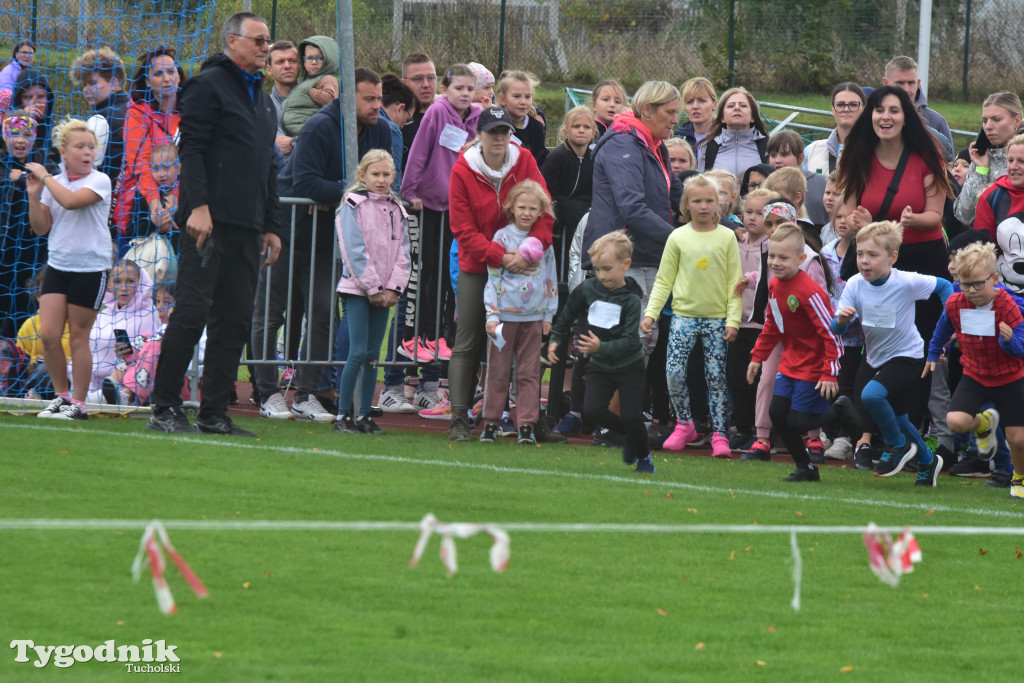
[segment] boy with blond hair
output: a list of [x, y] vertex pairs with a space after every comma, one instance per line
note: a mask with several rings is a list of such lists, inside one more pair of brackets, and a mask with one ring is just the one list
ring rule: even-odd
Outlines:
[[[964, 374], [953, 395], [946, 419], [951, 430], [956, 433], [975, 432], [980, 456], [987, 460], [993, 458], [997, 445], [997, 428], [1002, 422], [1014, 469], [1010, 494], [1011, 498], [1024, 498], [1024, 384], [1020, 382], [1024, 374], [1024, 318], [1014, 298], [1006, 291], [997, 287], [1000, 278], [996, 268], [995, 245], [974, 243], [958, 252], [956, 258], [961, 290], [949, 297], [930, 344], [925, 372], [935, 369], [944, 347], [955, 333], [962, 355], [960, 360]], [[987, 403], [993, 403], [994, 407], [978, 412]]]
[[847, 398], [838, 400], [834, 409], [829, 406], [829, 400], [837, 395], [839, 364], [843, 349], [839, 336], [830, 329], [833, 313], [828, 294], [799, 267], [807, 257], [804, 251], [805, 242], [801, 229], [793, 223], [784, 223], [771, 235], [768, 251], [768, 266], [774, 275], [769, 284], [769, 315], [754, 347], [747, 373], [747, 382], [753, 384], [763, 363], [780, 342], [783, 347], [769, 412], [773, 425], [796, 463], [797, 469], [782, 480], [791, 482], [820, 481], [819, 471], [811, 462], [802, 437], [809, 430], [853, 413], [853, 403]]
[[920, 377], [924, 367], [924, 343], [914, 324], [916, 302], [937, 293], [944, 303], [952, 292], [952, 285], [944, 279], [893, 269], [902, 241], [902, 227], [894, 222], [882, 221], [868, 225], [857, 234], [856, 257], [859, 272], [849, 279], [839, 301], [839, 309], [832, 323], [832, 331], [843, 334], [854, 319], [860, 319], [865, 338], [866, 359], [859, 368], [856, 385], [863, 388], [861, 395], [862, 402], [881, 432], [885, 448], [874, 471], [877, 476], [886, 477], [896, 474], [917, 454], [919, 465], [916, 486], [934, 486], [943, 461], [927, 448], [918, 430], [909, 420], [904, 400], [905, 391]]
[[[650, 456], [648, 434], [642, 415], [646, 372], [639, 330], [643, 312], [641, 300], [642, 290], [634, 279], [625, 275], [631, 264], [633, 245], [624, 231], [618, 230], [606, 234], [595, 241], [588, 251], [595, 276], [587, 279], [573, 290], [551, 330], [547, 356], [553, 364], [559, 361], [558, 352], [568, 338], [570, 325], [586, 311], [588, 324], [580, 333], [577, 349], [590, 356], [585, 377], [586, 386], [582, 418], [596, 425], [624, 435], [623, 460], [628, 464], [636, 463], [636, 472], [655, 473]], [[608, 407], [616, 390], [621, 398], [618, 415]]]

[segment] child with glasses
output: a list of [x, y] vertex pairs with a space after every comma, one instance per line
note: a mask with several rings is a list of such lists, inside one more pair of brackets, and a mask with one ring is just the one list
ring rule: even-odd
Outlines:
[[298, 135], [304, 123], [323, 107], [339, 96], [339, 49], [336, 41], [331, 38], [317, 35], [306, 39], [299, 44], [301, 82], [289, 94], [281, 107], [281, 126], [287, 135], [294, 137]]
[[[1003, 424], [1014, 468], [1010, 494], [1011, 498], [1024, 498], [1024, 385], [1021, 381], [1024, 373], [1024, 319], [1013, 296], [999, 285], [1000, 277], [996, 270], [995, 246], [990, 243], [973, 243], [959, 251], [956, 256], [961, 291], [949, 297], [930, 344], [925, 373], [935, 368], [954, 332], [961, 352], [960, 362], [964, 373], [950, 402], [947, 424], [954, 433], [972, 432], [976, 435], [979, 454], [985, 460], [993, 459], [998, 445], [997, 427]], [[987, 403], [995, 406], [978, 412]]]

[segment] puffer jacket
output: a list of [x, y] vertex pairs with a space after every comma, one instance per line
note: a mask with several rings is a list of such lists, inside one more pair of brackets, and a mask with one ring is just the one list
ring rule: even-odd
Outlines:
[[131, 300], [122, 308], [118, 308], [112, 278], [103, 298], [103, 307], [98, 313], [90, 332], [90, 348], [92, 355], [92, 372], [89, 391], [101, 389], [103, 379], [109, 376], [116, 368], [118, 361], [116, 350], [116, 330], [125, 330], [135, 351], [139, 351], [147, 339], [157, 332], [161, 324], [153, 300], [153, 280], [144, 268], [138, 268], [136, 272], [138, 279], [136, 290]]
[[310, 93], [327, 75], [338, 80], [340, 71], [338, 59], [339, 49], [337, 42], [330, 37], [317, 35], [300, 42], [300, 48], [309, 45], [318, 48], [324, 57], [320, 70], [316, 74], [311, 76], [306, 73], [304, 63], [300, 65], [304, 79], [290, 92], [281, 107], [280, 126], [288, 136], [297, 136], [306, 122], [322, 108], [314, 101]]
[[803, 170], [827, 176], [836, 169], [841, 150], [841, 146], [838, 139], [837, 131], [833, 130], [827, 139], [814, 141], [807, 146], [804, 151], [805, 160], [803, 166]]
[[702, 172], [714, 169], [723, 169], [729, 171], [739, 179], [748, 167], [768, 162], [767, 146], [768, 138], [754, 127], [742, 130], [733, 130], [723, 129], [714, 139], [708, 140], [698, 159], [698, 165]]
[[342, 275], [337, 287], [337, 292], [367, 297], [391, 289], [400, 294], [406, 289], [410, 275], [410, 250], [407, 214], [393, 194], [379, 195], [363, 190], [346, 194], [336, 216], [336, 229], [342, 260]]
[[[632, 264], [637, 267], [658, 267], [666, 241], [674, 228], [673, 210], [678, 207], [682, 196], [682, 184], [672, 172], [667, 183], [661, 164], [655, 154], [635, 130], [615, 130], [614, 126], [598, 141], [593, 152], [594, 168], [592, 209], [583, 239], [581, 256], [583, 268], [590, 268], [589, 247], [600, 237], [616, 230], [625, 229], [633, 242]], [[660, 153], [665, 160], [669, 159], [664, 143], [660, 142]]]
[[997, 180], [1006, 175], [1008, 167], [1007, 156], [1007, 149], [1003, 147], [989, 149], [989, 171], [987, 175], [982, 175], [977, 172], [976, 166], [972, 161], [961, 191], [954, 203], [954, 213], [957, 219], [966, 227], [972, 226], [975, 220], [978, 199], [982, 192]]

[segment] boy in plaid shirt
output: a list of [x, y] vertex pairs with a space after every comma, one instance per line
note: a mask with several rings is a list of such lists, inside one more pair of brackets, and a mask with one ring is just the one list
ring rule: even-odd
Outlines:
[[[976, 434], [979, 452], [985, 459], [991, 459], [997, 447], [996, 427], [1003, 424], [1015, 472], [1011, 484], [1011, 498], [1024, 498], [1024, 382], [1024, 325], [1024, 318], [1012, 297], [1005, 291], [996, 287], [999, 281], [994, 245], [977, 243], [964, 248], [956, 255], [961, 291], [950, 296], [930, 344], [926, 372], [935, 368], [944, 348], [955, 332], [961, 351], [964, 374], [951, 400], [947, 423], [952, 431], [959, 433], [972, 431]], [[991, 402], [996, 406], [975, 414], [986, 402]]]

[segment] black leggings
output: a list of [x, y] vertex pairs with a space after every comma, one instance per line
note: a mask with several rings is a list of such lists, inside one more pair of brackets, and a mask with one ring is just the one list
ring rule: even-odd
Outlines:
[[[948, 280], [946, 248], [944, 240], [933, 241], [902, 245], [895, 266], [900, 270], [935, 276]], [[919, 428], [923, 425], [928, 409], [928, 403], [931, 391], [931, 376], [915, 380], [907, 389], [905, 393], [907, 413], [912, 425]], [[916, 302], [915, 311], [915, 325], [923, 341], [925, 351], [942, 313], [943, 308], [938, 296], [933, 294], [929, 299]]]

